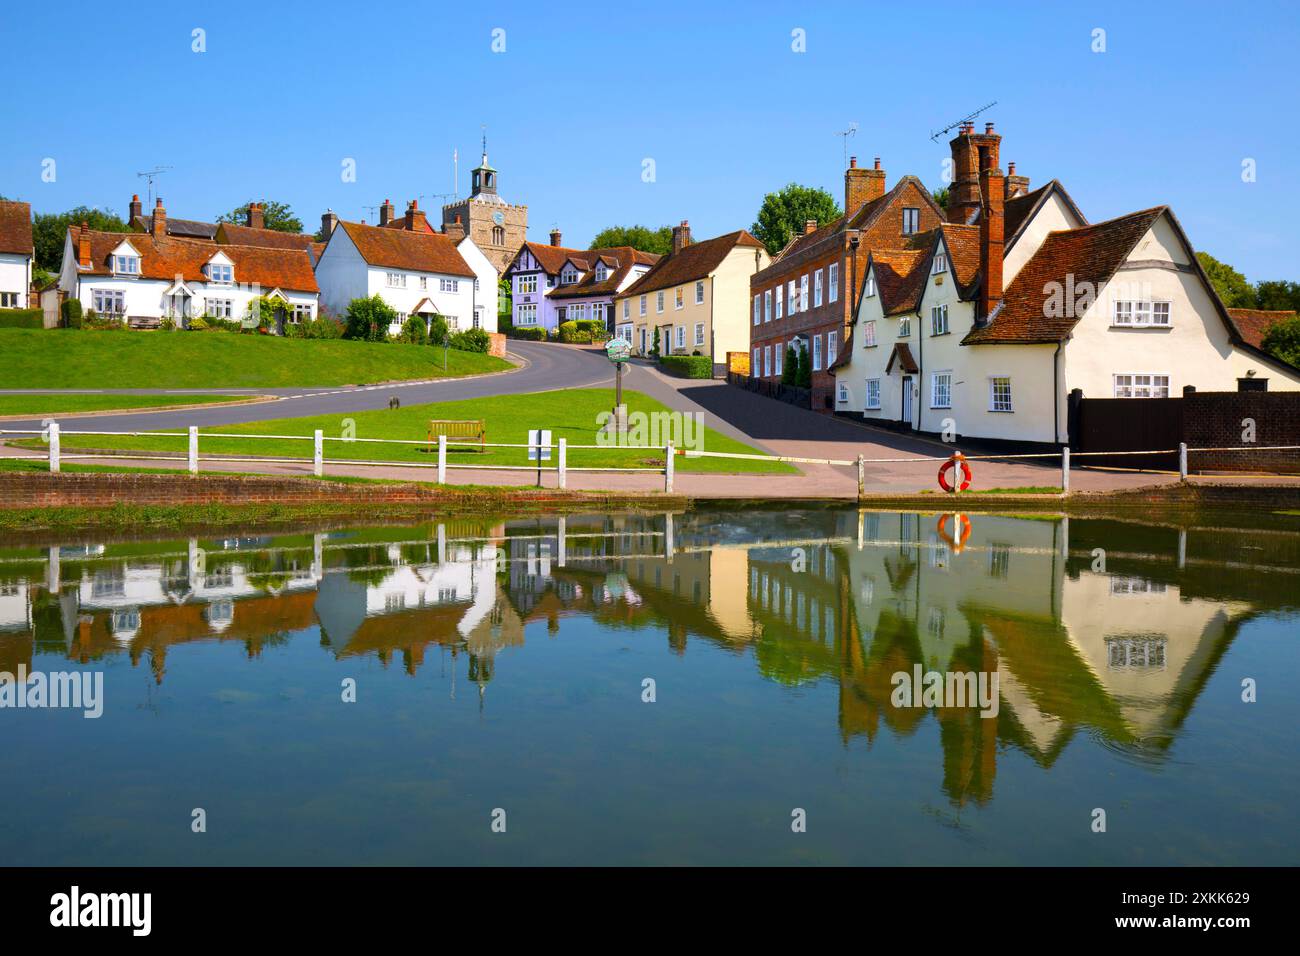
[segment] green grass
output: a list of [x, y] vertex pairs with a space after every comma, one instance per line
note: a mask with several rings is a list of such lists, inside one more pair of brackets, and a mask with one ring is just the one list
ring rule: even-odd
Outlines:
[[[0, 329], [0, 388], [191, 388], [324, 387], [443, 377], [442, 348], [392, 343], [372, 343], [338, 340], [310, 340], [216, 332], [169, 332]], [[512, 367], [505, 360], [484, 354], [448, 350], [447, 378], [496, 371]]]
[[[483, 419], [486, 423], [488, 443], [526, 443], [530, 428], [550, 428], [553, 442], [562, 437], [571, 445], [597, 445], [597, 415], [612, 408], [612, 389], [574, 389], [558, 391], [493, 397], [333, 415], [283, 419], [201, 429], [200, 455], [219, 454], [311, 458], [312, 442], [297, 440], [254, 440], [216, 437], [224, 432], [310, 436], [319, 428], [328, 437], [342, 437], [346, 420], [354, 422], [356, 438], [425, 440], [430, 419]], [[352, 443], [326, 441], [327, 468], [329, 459], [363, 459], [436, 464], [436, 443], [432, 454], [422, 445], [387, 445], [360, 441]], [[184, 437], [114, 436], [110, 437], [62, 435], [62, 450], [97, 448], [182, 452], [188, 447]], [[569, 467], [663, 467], [662, 452], [653, 450], [604, 448], [568, 451]], [[797, 473], [796, 468], [782, 462], [678, 457], [674, 465], [678, 471], [717, 473]], [[488, 448], [486, 453], [449, 449], [448, 462], [458, 464], [528, 465], [525, 448]], [[756, 449], [706, 428], [703, 450], [747, 454], [762, 454]], [[640, 392], [623, 392], [631, 413], [668, 411], [667, 407]], [[35, 440], [19, 443], [29, 448], [43, 447]]]
[[97, 394], [63, 395], [0, 395], [0, 416], [60, 414], [169, 407], [181, 405], [196, 405], [222, 402], [241, 401], [240, 396], [200, 395], [119, 395]]

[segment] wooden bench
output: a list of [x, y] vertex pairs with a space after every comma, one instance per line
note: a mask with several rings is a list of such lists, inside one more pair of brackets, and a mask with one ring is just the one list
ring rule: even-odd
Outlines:
[[161, 326], [161, 320], [159, 317], [147, 316], [128, 316], [127, 320], [128, 328], [133, 329], [158, 330]]
[[470, 440], [465, 442], [457, 442], [453, 444], [466, 445], [476, 441], [479, 445], [479, 451], [485, 453], [486, 431], [485, 420], [430, 420], [427, 439], [428, 443], [427, 450], [431, 452], [435, 441], [440, 436], [446, 436], [450, 446], [453, 438], [464, 438]]

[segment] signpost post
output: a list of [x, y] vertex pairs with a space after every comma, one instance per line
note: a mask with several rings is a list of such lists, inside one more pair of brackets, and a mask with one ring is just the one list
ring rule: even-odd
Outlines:
[[550, 430], [530, 429], [528, 443], [528, 460], [537, 462], [537, 487], [542, 487], [542, 462], [551, 460], [551, 440], [552, 434]]
[[606, 351], [608, 359], [614, 364], [616, 371], [616, 402], [611, 423], [611, 430], [618, 434], [626, 433], [627, 428], [627, 410], [622, 401], [622, 377], [624, 366], [631, 354], [631, 346], [627, 341], [619, 337], [615, 337], [607, 342]]

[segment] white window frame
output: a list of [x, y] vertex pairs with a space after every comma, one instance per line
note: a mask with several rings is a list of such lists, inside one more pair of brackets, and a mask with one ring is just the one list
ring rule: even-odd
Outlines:
[[936, 253], [933, 260], [931, 274], [938, 275], [947, 272], [947, 256], [945, 251], [941, 248]]
[[772, 313], [772, 295], [771, 290], [765, 290], [763, 294], [763, 322], [767, 323], [771, 321]]
[[752, 350], [752, 361], [750, 373], [750, 377], [760, 377], [761, 365], [761, 348], [756, 346]]
[[774, 375], [780, 377], [783, 373], [784, 347], [782, 343], [778, 341], [773, 346], [774, 353], [773, 358], [773, 371]]
[[753, 298], [753, 325], [757, 326], [761, 324], [761, 294], [756, 293]]
[[684, 290], [682, 286], [678, 286], [675, 290], [675, 310], [681, 310], [684, 306]]
[[818, 269], [814, 272], [813, 291], [813, 307], [820, 307], [823, 303], [823, 269]]
[[800, 277], [799, 299], [800, 305], [799, 312], [806, 312], [809, 307], [809, 275], [805, 274]]
[[304, 320], [310, 321], [312, 317], [312, 306], [307, 303], [294, 303], [289, 313], [288, 320], [290, 324], [298, 325]]
[[838, 301], [838, 287], [839, 263], [831, 263], [828, 268], [828, 301], [834, 303]]
[[[120, 289], [104, 289], [94, 288], [91, 295], [92, 309], [99, 315], [121, 315], [125, 313], [125, 291]], [[105, 307], [106, 303], [111, 303], [114, 307]]]
[[771, 359], [771, 354], [772, 350], [770, 345], [763, 347], [763, 377], [770, 377], [772, 364]]
[[640, 296], [639, 307], [639, 315], [643, 317], [647, 315], [647, 295], [644, 294]]
[[516, 323], [521, 326], [529, 326], [537, 324], [537, 303], [522, 303], [517, 306]]
[[233, 319], [234, 315], [234, 309], [233, 300], [228, 298], [205, 298], [204, 309], [204, 315], [225, 319]]
[[664, 311], [664, 301], [665, 295], [664, 291], [661, 290], [656, 293], [656, 313], [661, 315]]
[[952, 370], [946, 370], [932, 373], [931, 378], [931, 388], [930, 409], [950, 409], [952, 405]]
[[864, 298], [871, 298], [875, 297], [877, 293], [876, 282], [873, 270], [869, 272], [865, 282], [864, 291]]
[[630, 299], [624, 299], [622, 305], [622, 316], [625, 320], [630, 318]]
[[870, 348], [876, 346], [876, 320], [866, 320], [863, 325], [863, 348]]
[[792, 316], [798, 313], [797, 280], [791, 278], [787, 285], [787, 300], [788, 314]]
[[675, 327], [675, 348], [680, 349], [685, 349], [686, 333], [686, 327], [679, 325]]
[[[989, 411], [996, 413], [1010, 413], [1014, 412], [1012, 380], [1010, 375], [994, 375], [989, 377]], [[999, 383], [1005, 383], [1005, 397], [999, 397]]]
[[404, 273], [392, 272], [386, 272], [386, 286], [389, 288], [406, 288], [406, 276]]
[[439, 291], [447, 293], [457, 293], [459, 290], [459, 280], [455, 279], [441, 278], [439, 281]]
[[[1167, 373], [1141, 372], [1130, 372], [1128, 373], [1114, 373], [1113, 378], [1113, 396], [1117, 398], [1131, 398], [1138, 399], [1171, 397], [1171, 376]], [[1151, 394], [1158, 390], [1163, 390], [1163, 394]], [[1139, 389], [1144, 390], [1147, 394], [1138, 394]], [[1158, 382], [1163, 378], [1163, 385]]]
[[522, 275], [517, 278], [516, 288], [517, 294], [535, 294], [537, 291], [537, 274], [534, 273], [526, 275]]
[[[1172, 326], [1172, 300], [1120, 300], [1113, 301], [1111, 326], [1121, 328], [1168, 328]], [[1157, 307], [1164, 320], [1157, 321]]]
[[699, 305], [704, 303], [705, 291], [705, 284], [704, 280], [697, 280], [695, 284], [695, 304]]
[[113, 272], [116, 275], [133, 276], [138, 276], [140, 271], [140, 257], [127, 255], [113, 255]]
[[821, 334], [813, 335], [812, 342], [812, 371], [818, 371], [822, 370], [822, 350], [821, 352], [822, 339]]
[[847, 404], [850, 400], [850, 396], [847, 384], [843, 382], [837, 382], [837, 403], [842, 404]]
[[948, 304], [940, 304], [932, 307], [931, 314], [932, 332], [932, 336], [947, 334], [949, 331], [948, 314]]
[[826, 333], [826, 360], [827, 368], [832, 367], [836, 360], [838, 348], [838, 332], [833, 330]]
[[703, 346], [704, 342], [705, 322], [697, 322], [695, 325], [694, 346]]
[[868, 378], [866, 382], [865, 408], [871, 410], [879, 410], [881, 407], [881, 380], [878, 378]]
[[910, 327], [911, 315], [902, 315], [899, 320], [899, 328], [898, 337], [903, 338], [910, 337]]
[[779, 285], [775, 287], [775, 308], [774, 316], [777, 321], [783, 318], [783, 285]]

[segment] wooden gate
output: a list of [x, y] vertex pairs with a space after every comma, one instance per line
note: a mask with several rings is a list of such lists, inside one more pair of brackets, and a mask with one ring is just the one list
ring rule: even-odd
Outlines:
[[1095, 465], [1139, 469], [1178, 470], [1177, 447], [1183, 439], [1183, 398], [1126, 399], [1081, 398], [1070, 403], [1070, 448], [1074, 452], [1127, 451], [1173, 449], [1172, 454], [1133, 456], [1090, 456], [1076, 460], [1078, 465]]

